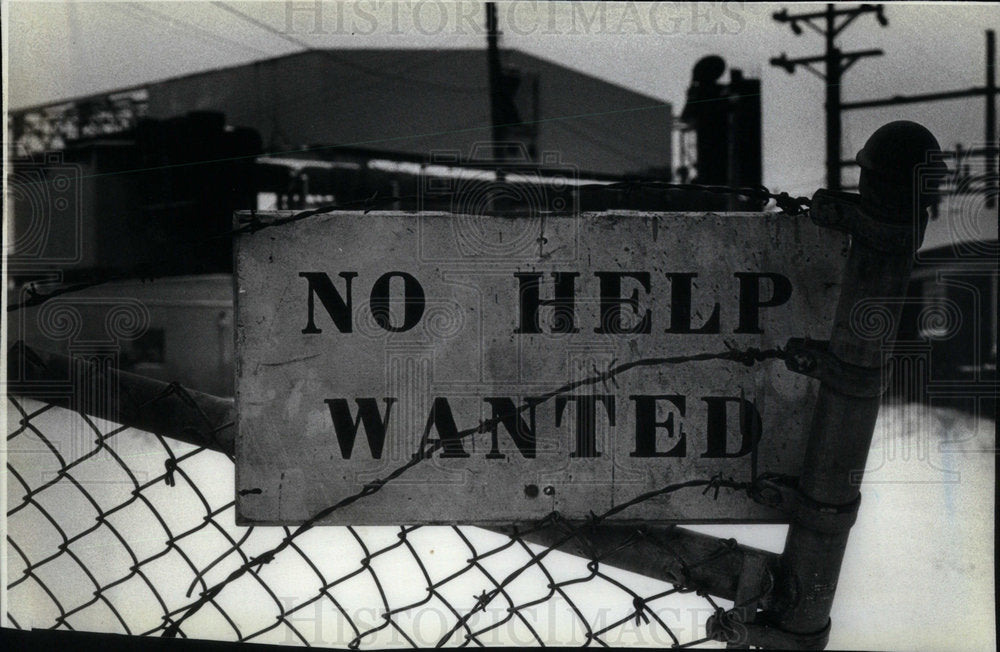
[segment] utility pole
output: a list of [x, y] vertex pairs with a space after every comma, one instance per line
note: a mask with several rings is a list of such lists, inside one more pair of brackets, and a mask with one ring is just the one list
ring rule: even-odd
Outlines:
[[[996, 77], [996, 35], [994, 30], [986, 30], [985, 37], [985, 85], [962, 89], [910, 95], [894, 95], [890, 97], [841, 103], [841, 110], [845, 111], [956, 99], [978, 97], [985, 97], [985, 144], [983, 148], [959, 149], [953, 153], [961, 171], [964, 154], [968, 156], [984, 156], [985, 160], [985, 205], [990, 208], [997, 207], [996, 194], [998, 174], [997, 165], [998, 156], [997, 125], [996, 101], [1000, 91], [997, 86]], [[852, 165], [852, 161], [843, 161], [842, 165]]]
[[[786, 9], [773, 14], [773, 19], [780, 23], [787, 23], [797, 36], [804, 32], [799, 24], [804, 24], [824, 37], [826, 46], [824, 55], [789, 59], [785, 53], [770, 60], [771, 64], [785, 69], [789, 74], [793, 74], [797, 66], [802, 66], [826, 82], [826, 153], [827, 185], [829, 190], [841, 190], [841, 90], [843, 74], [859, 59], [883, 55], [883, 50], [874, 49], [844, 52], [837, 48], [836, 39], [844, 29], [858, 17], [872, 12], [882, 27], [887, 26], [883, 5], [863, 5], [849, 9], [835, 9], [833, 4], [828, 4], [824, 11], [790, 15]], [[823, 62], [824, 66], [823, 72], [812, 65]]]
[[987, 199], [986, 206], [992, 208], [997, 206], [996, 195], [998, 180], [998, 145], [996, 127], [997, 123], [996, 102], [997, 89], [996, 80], [996, 47], [995, 32], [987, 29], [986, 36], [986, 50], [985, 123], [986, 167], [985, 174], [988, 186], [985, 191]]
[[488, 78], [490, 98], [492, 153], [494, 162], [504, 160], [505, 150], [506, 130], [504, 124], [504, 106], [503, 72], [500, 59], [498, 41], [499, 37], [496, 4], [490, 1], [486, 4], [487, 50]]
[[[486, 6], [487, 56], [492, 146], [491, 150], [493, 162], [507, 162], [524, 160], [526, 155], [531, 160], [536, 160], [538, 112], [538, 74], [528, 73], [502, 65], [498, 40], [502, 34], [498, 27], [497, 9], [495, 2], [487, 2]], [[498, 178], [502, 178], [503, 170], [497, 169]]]

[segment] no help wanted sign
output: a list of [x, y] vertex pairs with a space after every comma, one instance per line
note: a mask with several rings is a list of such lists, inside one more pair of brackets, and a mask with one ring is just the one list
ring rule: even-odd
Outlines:
[[[790, 337], [828, 338], [839, 291], [846, 241], [802, 219], [775, 214], [605, 213], [563, 217], [478, 217], [447, 214], [361, 213], [340, 212], [263, 229], [238, 237], [236, 257], [237, 373], [237, 514], [242, 523], [299, 523], [408, 465], [419, 451], [429, 451], [377, 491], [333, 511], [321, 522], [333, 524], [504, 523], [535, 520], [557, 509], [565, 518], [584, 518], [671, 483], [722, 475], [747, 480], [754, 446], [759, 470], [797, 474], [818, 382], [787, 370], [780, 360], [767, 360], [751, 366], [720, 359], [670, 361], [735, 349], [782, 347]], [[779, 521], [781, 516], [736, 493], [723, 492], [713, 501], [695, 491], [660, 496], [634, 505], [615, 517], [625, 522]], [[265, 225], [287, 214], [257, 214]]]

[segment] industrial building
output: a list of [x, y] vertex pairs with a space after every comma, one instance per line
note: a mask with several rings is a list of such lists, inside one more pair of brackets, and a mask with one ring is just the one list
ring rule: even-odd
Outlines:
[[[199, 111], [224, 113], [227, 124], [256, 130], [267, 152], [293, 152], [306, 147], [362, 147], [377, 151], [422, 154], [442, 150], [469, 153], [475, 145], [491, 141], [490, 90], [486, 79], [487, 57], [485, 50], [311, 50], [223, 69], [198, 73], [45, 106], [11, 112], [11, 141], [20, 155], [47, 150], [57, 142], [124, 131], [142, 117], [163, 120]], [[671, 104], [517, 50], [504, 50], [504, 66], [518, 120], [524, 123], [506, 138], [523, 142], [530, 153], [558, 152], [563, 163], [593, 173], [617, 174], [670, 170], [671, 158]]]
[[[493, 161], [491, 99], [487, 76], [487, 53], [482, 50], [367, 50], [309, 51], [11, 112], [10, 135], [17, 171], [37, 188], [51, 166], [51, 151], [61, 151], [62, 162], [79, 170], [78, 196], [51, 217], [74, 222], [52, 225], [46, 242], [33, 242], [29, 258], [45, 258], [45, 246], [63, 251], [80, 241], [84, 247], [62, 271], [131, 267], [178, 240], [196, 240], [226, 230], [233, 210], [256, 208], [297, 208], [314, 203], [351, 201], [380, 192], [382, 196], [407, 192], [413, 183], [412, 164], [440, 162], [464, 165]], [[560, 65], [514, 50], [503, 51], [506, 98], [504, 141], [509, 142], [503, 167], [571, 178], [669, 178], [671, 166], [672, 105]], [[229, 252], [218, 248], [177, 264], [177, 272], [228, 272]], [[15, 231], [30, 231], [24, 221], [38, 210], [23, 206], [15, 212]], [[30, 158], [43, 153], [50, 157], [46, 162]]]
[[[427, 176], [456, 180], [507, 173], [505, 183], [516, 177], [557, 181], [561, 193], [572, 192], [573, 181], [634, 177], [669, 179], [671, 167], [672, 105], [520, 51], [503, 50], [505, 145], [501, 158], [493, 150], [494, 124], [485, 50], [367, 50], [308, 51], [10, 112], [8, 140], [12, 144], [13, 248], [8, 259], [13, 303], [31, 289], [30, 282], [85, 283], [95, 278], [162, 279], [144, 287], [139, 280], [103, 285], [87, 293], [67, 295], [60, 301], [82, 303], [73, 309], [88, 316], [74, 341], [98, 341], [110, 306], [95, 297], [141, 297], [151, 321], [142, 337], [121, 342], [121, 366], [219, 393], [228, 393], [232, 378], [231, 305], [228, 295], [231, 249], [227, 233], [235, 209], [296, 208], [368, 197], [418, 194]], [[74, 342], [53, 340], [40, 331], [36, 310], [25, 310], [12, 321], [12, 337], [24, 337], [43, 349], [66, 350]], [[398, 202], [379, 207], [401, 209]]]

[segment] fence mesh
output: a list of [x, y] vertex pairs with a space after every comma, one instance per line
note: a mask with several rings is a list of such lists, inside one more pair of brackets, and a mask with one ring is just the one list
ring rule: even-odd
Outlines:
[[[228, 455], [30, 399], [8, 395], [7, 481], [8, 619], [17, 628], [55, 628], [143, 635], [374, 648], [479, 645], [643, 645], [661, 647], [720, 646], [740, 636], [739, 623], [763, 596], [753, 595], [739, 603], [716, 599], [690, 582], [692, 568], [740, 553], [735, 541], [720, 539], [698, 557], [688, 558], [663, 539], [638, 528], [615, 545], [625, 547], [641, 542], [681, 571], [670, 583], [624, 571], [604, 562], [618, 551], [593, 537], [598, 524], [633, 504], [671, 492], [700, 492], [708, 502], [724, 491], [742, 491], [752, 498], [755, 479], [700, 478], [666, 486], [578, 523], [565, 522], [557, 513], [509, 535], [473, 527], [410, 526], [402, 527], [240, 527], [235, 524], [233, 463]], [[701, 191], [772, 201], [789, 216], [802, 214], [810, 200], [758, 188], [624, 182], [578, 189], [606, 193]], [[162, 261], [149, 261], [137, 269], [108, 273], [53, 289], [29, 284], [8, 311], [38, 306], [55, 297], [120, 278], [156, 278], [164, 268]], [[618, 365], [585, 382], [605, 383], [636, 365], [724, 360], [745, 365], [788, 356], [785, 351], [730, 350], [720, 352]], [[435, 451], [441, 441], [428, 443], [409, 463], [341, 502], [360, 500]], [[194, 246], [210, 245], [266, 227], [254, 221]], [[278, 226], [354, 204], [306, 210], [265, 226]], [[364, 209], [420, 197], [366, 198]], [[550, 547], [531, 543], [533, 530], [549, 532]], [[220, 427], [209, 423], [202, 434], [208, 441]], [[558, 551], [567, 543], [583, 557]]]
[[[278, 643], [364, 647], [621, 644], [664, 646], [720, 645], [706, 632], [706, 619], [714, 614], [726, 620], [740, 605], [718, 600], [683, 583], [671, 584], [611, 567], [601, 560], [615, 550], [603, 550], [590, 538], [591, 529], [610, 514], [592, 515], [590, 523], [569, 523], [552, 514], [536, 527], [555, 529], [557, 539], [589, 553], [582, 558], [528, 542], [528, 528], [509, 536], [473, 527], [241, 527], [235, 526], [232, 459], [221, 453], [97, 419], [47, 403], [8, 396], [8, 619], [12, 626]], [[720, 491], [746, 490], [750, 486], [715, 478], [670, 485], [657, 492], [698, 491], [708, 500]], [[689, 570], [707, 559], [685, 559], [663, 543], [661, 552]], [[713, 559], [737, 552], [734, 541], [721, 539], [708, 556]], [[624, 546], [646, 537], [638, 527]]]

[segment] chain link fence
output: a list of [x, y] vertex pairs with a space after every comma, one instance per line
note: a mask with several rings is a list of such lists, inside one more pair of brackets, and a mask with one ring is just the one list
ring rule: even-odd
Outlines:
[[[776, 365], [820, 381], [800, 477], [758, 472], [755, 447], [746, 477], [686, 477], [574, 522], [554, 512], [540, 520], [491, 530], [468, 526], [333, 527], [317, 525], [333, 512], [374, 494], [441, 449], [444, 440], [423, 440], [410, 459], [295, 526], [236, 526], [233, 402], [117, 370], [108, 351], [80, 348], [66, 357], [13, 346], [4, 402], [7, 416], [6, 570], [8, 623], [20, 629], [42, 628], [152, 636], [365, 648], [519, 645], [628, 645], [659, 647], [750, 647], [820, 649], [829, 641], [831, 609], [849, 532], [857, 517], [861, 480], [887, 375], [885, 353], [901, 318], [900, 290], [905, 286], [926, 220], [926, 196], [872, 172], [859, 197], [819, 190], [810, 200], [768, 190], [643, 181], [577, 185], [576, 192], [600, 209], [687, 192], [741, 196], [761, 209], [770, 202], [791, 220], [806, 213], [813, 224], [851, 235], [837, 312], [829, 343], [793, 337], [781, 348], [720, 350], [670, 358], [648, 358], [611, 366], [546, 393], [544, 401], [585, 384], [604, 387], [637, 366], [695, 364]], [[674, 526], [620, 525], [612, 518], [638, 504], [683, 491], [708, 504], [723, 494], [766, 505], [789, 527], [781, 555]], [[148, 260], [134, 267], [93, 271], [75, 278], [25, 278], [7, 312], [42, 306], [54, 298], [119, 279], [150, 279], [171, 275], [169, 261]], [[194, 255], [242, 236], [342, 209], [423, 208], [424, 195], [373, 197], [284, 215], [266, 222], [253, 210], [234, 228], [203, 241], [177, 244]], [[874, 305], [876, 333], [858, 329], [852, 306]], [[894, 123], [885, 127], [921, 144], [927, 136], [918, 125]], [[497, 425], [494, 418], [458, 434], [474, 438]]]
[[[748, 646], [746, 626], [770, 601], [779, 555], [676, 527], [620, 526], [609, 519], [639, 503], [677, 492], [692, 492], [708, 503], [727, 491], [775, 508], [775, 492], [787, 479], [757, 476], [755, 451], [747, 478], [688, 478], [646, 493], [582, 521], [567, 521], [555, 511], [539, 521], [490, 530], [466, 526], [315, 527], [333, 511], [370, 496], [440, 449], [443, 440], [424, 441], [408, 461], [294, 528], [235, 525], [232, 402], [115, 370], [112, 360], [91, 351], [67, 359], [15, 345], [7, 357], [16, 361], [8, 389], [8, 620], [14, 627], [113, 632], [134, 635], [374, 648], [479, 645], [537, 645]], [[746, 366], [781, 363], [799, 372], [801, 349], [742, 350], [729, 346], [726, 350], [619, 364], [545, 394], [545, 401], [583, 384], [606, 385], [638, 366], [692, 364], [713, 361]], [[736, 195], [774, 204], [790, 218], [804, 213], [811, 201], [766, 189], [623, 181], [578, 189], [623, 201], [622, 194], [688, 192]], [[122, 278], [155, 278], [167, 268], [152, 260], [138, 269], [112, 271], [70, 284], [26, 284], [8, 312], [39, 306], [59, 296]], [[304, 210], [268, 224], [251, 218], [197, 248], [358, 204]], [[368, 210], [421, 197], [368, 197], [360, 207]], [[459, 434], [471, 438], [497, 425], [486, 421]], [[29, 376], [35, 383], [12, 387]]]
[[[555, 512], [540, 521], [495, 532], [474, 527], [313, 527], [329, 512], [370, 495], [434, 453], [442, 441], [428, 442], [406, 463], [296, 527], [235, 526], [232, 404], [169, 384], [115, 373], [109, 360], [63, 359], [58, 372], [26, 347], [15, 345], [8, 356], [40, 372], [44, 382], [25, 392], [8, 390], [7, 486], [8, 620], [15, 627], [111, 632], [135, 635], [373, 648], [478, 645], [639, 645], [660, 647], [717, 646], [747, 638], [739, 623], [749, 620], [767, 596], [776, 555], [677, 528], [619, 527], [602, 522], [634, 504], [673, 492], [700, 492], [707, 503], [724, 492], [740, 492], [753, 501], [758, 479], [698, 478], [664, 486], [581, 522], [568, 522]], [[578, 198], [624, 206], [642, 194], [661, 202], [675, 192], [738, 196], [773, 205], [791, 217], [804, 213], [810, 200], [766, 189], [626, 181], [578, 186]], [[168, 261], [147, 261], [135, 269], [109, 270], [65, 284], [26, 283], [7, 307], [9, 313], [38, 306], [60, 296], [120, 279], [151, 279], [170, 274]], [[252, 219], [209, 240], [180, 245], [195, 252], [244, 235], [338, 210], [424, 204], [423, 193], [412, 196], [379, 196], [301, 211], [267, 225]], [[641, 362], [659, 365], [721, 360], [746, 365], [792, 357], [786, 351], [732, 350]], [[609, 367], [586, 382], [605, 385], [637, 363]], [[486, 422], [461, 434], [472, 437], [488, 428]], [[550, 398], [575, 386], [554, 389]]]
[[[598, 534], [597, 524], [612, 514], [593, 515], [588, 523], [569, 523], [554, 514], [533, 526], [503, 534], [472, 527], [239, 527], [234, 524], [233, 467], [227, 454], [105, 421], [47, 402], [8, 396], [8, 617], [12, 626], [262, 642], [371, 648], [477, 645], [639, 645], [677, 647], [712, 645], [738, 634], [740, 608], [756, 604], [762, 595], [747, 596], [740, 603], [712, 597], [689, 582], [702, 566], [730, 563], [738, 573], [745, 552], [734, 541], [717, 539], [697, 549], [671, 541], [670, 533], [631, 527], [614, 541]], [[671, 582], [638, 575], [606, 563], [625, 547], [648, 545], [672, 564]], [[666, 486], [659, 492], [698, 491], [709, 501], [721, 491], [747, 491], [751, 485], [715, 478]], [[551, 544], [538, 546], [531, 534], [544, 534]], [[726, 626], [708, 630], [711, 615]], [[574, 549], [580, 556], [559, 552], [557, 547]]]

